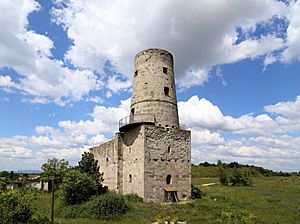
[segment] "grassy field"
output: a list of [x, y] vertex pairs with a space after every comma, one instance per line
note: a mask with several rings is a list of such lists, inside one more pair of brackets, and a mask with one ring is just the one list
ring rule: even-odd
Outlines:
[[[252, 187], [237, 187], [216, 185], [208, 186], [201, 186], [202, 184], [218, 182], [218, 178], [206, 178], [197, 176], [193, 176], [192, 180], [193, 184], [199, 187], [206, 195], [201, 199], [193, 200], [176, 204], [165, 204], [143, 203], [139, 202], [135, 203], [130, 203], [130, 211], [124, 216], [117, 220], [76, 219], [56, 218], [57, 223], [83, 224], [110, 223], [116, 223], [120, 224], [131, 223], [148, 223], [168, 217], [182, 221], [188, 221], [188, 223], [244, 223], [241, 221], [231, 222], [227, 220], [248, 220], [248, 223], [265, 223], [296, 224], [300, 223], [300, 177], [295, 176], [289, 177], [266, 177], [254, 178]], [[39, 208], [39, 212], [50, 215], [50, 193], [39, 194], [36, 204]]]

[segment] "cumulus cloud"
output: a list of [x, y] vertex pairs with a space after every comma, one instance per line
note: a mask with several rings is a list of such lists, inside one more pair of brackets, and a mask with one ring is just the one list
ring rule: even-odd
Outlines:
[[289, 22], [289, 25], [287, 31], [287, 41], [286, 45], [287, 47], [282, 54], [282, 61], [285, 62], [290, 62], [294, 60], [300, 60], [300, 45], [299, 41], [300, 37], [300, 2], [298, 1], [292, 1], [289, 9], [289, 13], [287, 14], [287, 18]]
[[[300, 137], [296, 134], [300, 132], [299, 105], [299, 95], [295, 101], [285, 102], [280, 102], [273, 105], [264, 106], [265, 111], [273, 115], [263, 114], [255, 116], [251, 114], [247, 114], [236, 118], [224, 115], [219, 108], [206, 99], [199, 99], [198, 96], [194, 96], [185, 102], [178, 102], [180, 122], [185, 122], [192, 132], [192, 154], [193, 162], [197, 163], [205, 161], [214, 162], [220, 159], [226, 162], [238, 161], [238, 162], [257, 165], [277, 170], [285, 170], [294, 171], [299, 170], [300, 155], [299, 144]], [[295, 133], [290, 136], [290, 132]]]
[[300, 119], [300, 96], [298, 96], [294, 102], [292, 101], [284, 102], [280, 102], [273, 105], [269, 105], [264, 107], [265, 111], [272, 113], [281, 115], [290, 119]]
[[45, 103], [53, 101], [64, 106], [65, 101], [77, 101], [82, 100], [83, 96], [88, 95], [91, 90], [96, 90], [100, 88], [102, 84], [96, 75], [92, 71], [84, 69], [71, 69], [65, 66], [64, 62], [52, 58], [51, 50], [54, 46], [54, 42], [44, 35], [35, 33], [34, 31], [28, 29], [28, 22], [27, 18], [30, 13], [40, 10], [40, 6], [35, 0], [27, 0], [23, 1], [20, 0], [16, 1], [1, 1], [0, 4], [1, 13], [0, 18], [1, 31], [0, 38], [0, 68], [11, 68], [18, 74], [17, 78], [17, 82], [14, 83], [9, 75], [4, 75], [0, 76], [0, 86], [13, 87], [18, 90], [34, 97], [37, 100], [27, 99], [27, 102], [41, 103]]
[[[178, 103], [181, 124], [184, 121], [192, 132], [192, 157], [194, 163], [204, 162], [204, 161], [215, 162], [220, 159], [226, 162], [237, 161], [243, 163], [258, 165], [277, 170], [287, 170], [294, 171], [299, 169], [300, 155], [299, 145], [300, 139], [299, 135], [291, 135], [288, 133], [292, 130], [297, 133], [300, 131], [300, 119], [294, 116], [299, 108], [294, 105], [298, 105], [299, 97], [293, 102], [282, 102], [264, 107], [267, 113], [271, 113], [277, 115], [273, 117], [267, 114], [261, 114], [256, 116], [250, 115], [245, 115], [235, 118], [223, 114], [218, 106], [214, 105], [206, 99], [193, 96], [189, 100]], [[65, 158], [74, 163], [79, 160], [81, 153], [91, 147], [99, 144], [114, 136], [114, 134], [118, 129], [118, 121], [129, 114], [130, 99], [122, 101], [118, 107], [95, 106], [90, 114], [90, 119], [77, 121], [60, 121], [57, 127], [45, 126], [36, 126], [36, 135], [30, 136], [16, 136], [0, 138], [0, 161], [1, 167], [11, 167], [11, 160], [18, 160], [20, 165], [28, 167], [38, 167], [50, 157]]]
[[118, 121], [129, 114], [129, 109], [130, 99], [120, 101], [119, 107], [113, 107], [95, 106], [90, 114], [91, 119], [87, 120], [81, 120], [77, 122], [73, 121], [60, 121], [57, 128], [49, 126], [37, 126], [35, 130], [37, 134], [30, 136], [15, 136], [0, 138], [0, 169], [8, 169], [15, 166], [10, 160], [18, 161], [18, 167], [39, 168], [41, 164], [51, 157], [64, 158], [74, 164], [80, 159], [82, 152], [93, 146], [97, 145], [105, 141], [114, 136], [114, 133], [118, 131]]
[[15, 86], [15, 84], [12, 80], [10, 76], [4, 75], [0, 75], [0, 87], [8, 87], [10, 88]]
[[[256, 116], [252, 114], [246, 114], [236, 118], [224, 115], [221, 111], [218, 106], [214, 105], [209, 101], [204, 98], [200, 99], [196, 96], [192, 96], [187, 102], [178, 102], [179, 112], [179, 117], [181, 122], [189, 127], [199, 127], [215, 131], [217, 130], [229, 133], [252, 135], [267, 135], [287, 133], [298, 131], [300, 128], [300, 119], [299, 115], [300, 107], [300, 98], [298, 96], [295, 102], [283, 102], [272, 105], [264, 106], [265, 111], [271, 114], [260, 114]], [[274, 117], [270, 115], [273, 113]]]
[[[0, 67], [6, 67], [11, 68], [17, 72], [18, 76], [10, 85], [22, 92], [42, 100], [26, 99], [27, 102], [42, 103], [54, 102], [61, 105], [71, 101], [87, 100], [91, 91], [105, 89], [107, 97], [123, 89], [129, 89], [131, 84], [134, 54], [146, 48], [156, 47], [168, 49], [175, 55], [176, 74], [179, 85], [183, 89], [202, 84], [209, 80], [212, 67], [224, 64], [233, 63], [248, 58], [263, 57], [265, 67], [277, 61], [287, 62], [299, 59], [298, 35], [299, 27], [299, 1], [285, 4], [281, 1], [271, 0], [250, 0], [242, 1], [230, 0], [225, 3], [220, 0], [212, 2], [208, 0], [201, 1], [193, 0], [186, 4], [179, 0], [167, 0], [163, 1], [155, 0], [143, 2], [135, 0], [95, 1], [89, 0], [85, 1], [65, 0], [54, 1], [55, 7], [51, 9], [52, 21], [63, 27], [72, 44], [64, 56], [64, 61], [56, 60], [51, 50], [55, 47], [55, 43], [47, 36], [28, 29], [28, 15], [41, 9], [40, 5], [34, 0], [1, 1], [1, 8], [0, 23], [2, 30], [0, 37]], [[288, 30], [267, 30], [269, 26], [265, 25], [266, 33], [260, 36], [254, 34], [258, 25], [271, 23], [275, 19], [288, 21]], [[107, 63], [116, 74], [112, 75], [105, 70]], [[67, 66], [71, 65], [72, 69]]]
[[[57, 7], [52, 11], [53, 19], [64, 27], [69, 37], [74, 43], [65, 55], [66, 60], [79, 67], [84, 68], [96, 69], [101, 72], [107, 60], [126, 77], [122, 82], [126, 83], [132, 78], [133, 58], [137, 52], [146, 48], [156, 47], [168, 49], [175, 55], [176, 63], [176, 72], [180, 85], [187, 88], [196, 85], [202, 85], [209, 77], [209, 68], [215, 65], [235, 62], [247, 58], [254, 58], [267, 55], [284, 47], [285, 40], [272, 33], [257, 37], [250, 37], [256, 28], [257, 24], [267, 23], [275, 18], [284, 19], [288, 12], [288, 6], [282, 2], [273, 0], [256, 0], [238, 1], [234, 0], [226, 1], [213, 1], [206, 0], [202, 1], [192, 0], [187, 4], [179, 0], [167, 0], [163, 1], [155, 0], [143, 2], [136, 0], [108, 1], [71, 1], [57, 1]], [[247, 38], [239, 41], [238, 27]], [[120, 86], [127, 89], [128, 85], [125, 84]]]

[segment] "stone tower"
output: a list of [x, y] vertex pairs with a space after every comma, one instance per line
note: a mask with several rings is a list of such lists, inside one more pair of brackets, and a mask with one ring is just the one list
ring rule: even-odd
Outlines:
[[99, 162], [100, 167], [100, 171], [104, 173], [104, 184], [111, 189], [123, 194], [136, 193], [148, 201], [180, 200], [189, 198], [191, 193], [191, 132], [187, 130], [182, 130], [179, 125], [173, 62], [173, 57], [168, 51], [161, 49], [147, 49], [137, 54], [135, 58], [134, 77], [133, 82], [130, 112], [129, 116], [124, 118], [119, 121], [119, 131], [114, 138], [98, 146], [91, 148], [90, 150]]
[[135, 65], [133, 85], [132, 90], [131, 113], [136, 115], [143, 114], [152, 114], [155, 118], [155, 125], [158, 126], [175, 128], [175, 127], [179, 128], [176, 94], [173, 63], [173, 56], [167, 51], [160, 49], [148, 49], [150, 50], [145, 50], [137, 54], [135, 58]]

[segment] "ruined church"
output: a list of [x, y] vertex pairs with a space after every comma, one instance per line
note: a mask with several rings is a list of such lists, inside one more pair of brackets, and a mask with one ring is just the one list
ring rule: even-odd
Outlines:
[[181, 127], [179, 123], [176, 94], [173, 61], [173, 55], [164, 49], [147, 49], [137, 54], [135, 58], [134, 73], [130, 111], [129, 116], [121, 119], [119, 122], [119, 129], [114, 138], [96, 147], [90, 148], [90, 152], [93, 153], [95, 158], [100, 166], [100, 171], [104, 173], [104, 183], [109, 189], [122, 194], [127, 194], [134, 193], [142, 197], [146, 201], [174, 201], [188, 199], [191, 195], [191, 132]]

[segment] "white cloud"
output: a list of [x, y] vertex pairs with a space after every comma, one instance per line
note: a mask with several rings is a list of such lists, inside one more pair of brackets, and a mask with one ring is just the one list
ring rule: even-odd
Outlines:
[[298, 96], [295, 101], [295, 102], [290, 101], [286, 102], [281, 102], [277, 103], [274, 105], [269, 105], [264, 107], [265, 111], [272, 113], [278, 114], [293, 120], [296, 119], [300, 119], [300, 96]]
[[[118, 121], [129, 114], [129, 109], [130, 99], [121, 101], [119, 107], [113, 107], [95, 106], [91, 114], [91, 120], [82, 120], [77, 122], [73, 121], [62, 121], [58, 122], [58, 129], [50, 126], [37, 126], [35, 130], [37, 135], [27, 136], [16, 136], [0, 138], [0, 169], [7, 169], [14, 166], [10, 160], [18, 160], [18, 167], [39, 168], [43, 162], [47, 161], [48, 158], [54, 157], [67, 159], [74, 165], [80, 158], [81, 153], [91, 147], [99, 144], [114, 136], [114, 135], [118, 130]], [[22, 162], [21, 158], [27, 159]]]
[[208, 130], [202, 130], [192, 129], [192, 144], [193, 146], [204, 145], [218, 145], [223, 144], [225, 143], [224, 139], [220, 134], [216, 132], [212, 132]]
[[[52, 20], [63, 26], [73, 44], [65, 55], [65, 61], [53, 59], [51, 50], [55, 47], [55, 43], [45, 35], [40, 34], [28, 29], [28, 22], [27, 17], [30, 13], [40, 10], [41, 6], [35, 0], [26, 0], [6, 1], [2, 0], [0, 5], [2, 13], [0, 17], [2, 31], [0, 35], [0, 67], [8, 67], [14, 69], [19, 75], [16, 79], [17, 84], [13, 83], [15, 88], [38, 99], [47, 99], [61, 105], [69, 102], [89, 99], [90, 91], [95, 90], [106, 89], [107, 97], [123, 89], [128, 89], [131, 85], [134, 54], [145, 48], [158, 47], [167, 49], [173, 53], [175, 57], [176, 74], [181, 88], [187, 88], [205, 83], [209, 78], [211, 68], [217, 65], [236, 62], [248, 58], [265, 57], [265, 67], [279, 59], [273, 53], [286, 47], [282, 57], [282, 61], [288, 61], [299, 58], [300, 49], [297, 44], [299, 21], [298, 17], [299, 2], [292, 3], [288, 6], [277, 0], [250, 0], [242, 1], [230, 0], [225, 2], [218, 0], [190, 1], [188, 5], [179, 0], [166, 0], [162, 2], [158, 0], [142, 2], [136, 0], [94, 1], [90, 0], [84, 1], [53, 1], [58, 4], [52, 11]], [[280, 38], [285, 31], [270, 32], [260, 37], [252, 37], [251, 34], [255, 31], [257, 24], [267, 24], [276, 17], [289, 20], [289, 28], [287, 32], [287, 39]], [[112, 69], [126, 76], [105, 74], [105, 67], [108, 62], [112, 65]], [[239, 40], [238, 28], [246, 39]], [[74, 69], [66, 68], [66, 62], [72, 65]]]
[[[291, 130], [299, 134], [300, 128], [300, 119], [293, 116], [299, 108], [294, 106], [299, 101], [299, 97], [293, 102], [282, 102], [277, 104], [266, 106], [266, 110], [278, 114], [284, 114], [286, 118], [279, 116], [272, 118], [267, 114], [261, 114], [257, 116], [249, 115], [244, 115], [237, 118], [223, 115], [220, 109], [207, 100], [194, 96], [187, 101], [178, 103], [181, 122], [184, 121], [192, 132], [192, 154], [193, 162], [197, 163], [206, 161], [215, 162], [219, 159], [226, 162], [239, 161], [237, 162], [253, 164], [279, 170], [299, 170], [300, 154], [299, 146], [300, 138], [298, 135], [288, 135]], [[60, 121], [57, 128], [49, 126], [36, 126], [36, 135], [30, 136], [16, 136], [0, 138], [0, 162], [2, 169], [13, 166], [11, 160], [18, 161], [18, 166], [34, 167], [38, 167], [50, 157], [66, 158], [73, 163], [78, 161], [82, 152], [92, 146], [97, 145], [113, 136], [118, 129], [118, 121], [129, 114], [130, 99], [122, 101], [118, 107], [95, 106], [92, 112], [90, 113], [91, 119], [87, 120], [73, 121]], [[281, 109], [286, 107], [290, 109]], [[285, 112], [289, 110], [290, 113]]]
[[300, 60], [300, 45], [299, 41], [300, 37], [300, 2], [298, 1], [293, 1], [289, 4], [291, 4], [287, 18], [289, 22], [289, 25], [287, 31], [287, 43], [286, 45], [287, 47], [282, 54], [282, 61], [285, 62], [290, 62], [293, 60]]
[[12, 80], [10, 76], [2, 75], [0, 75], [0, 87], [14, 87], [15, 85], [15, 84]]
[[[300, 154], [299, 146], [300, 138], [298, 134], [300, 130], [299, 107], [300, 97], [299, 95], [294, 102], [282, 102], [264, 107], [265, 111], [274, 115], [274, 119], [267, 114], [262, 114], [255, 116], [248, 114], [235, 118], [223, 115], [220, 109], [205, 99], [200, 99], [196, 96], [192, 96], [187, 102], [178, 102], [180, 121], [185, 122], [192, 131], [192, 157], [194, 163], [205, 162], [203, 161], [215, 162], [220, 159], [226, 162], [238, 161], [238, 162], [257, 165], [276, 170], [285, 170], [294, 171], [299, 170]], [[294, 132], [294, 135], [289, 135], [290, 132]]]
[[31, 13], [40, 9], [40, 5], [35, 0], [25, 0], [7, 1], [1, 0], [0, 5], [1, 14], [0, 17], [1, 32], [0, 37], [0, 68], [12, 68], [18, 74], [17, 83], [13, 83], [10, 76], [0, 76], [0, 82], [2, 86], [10, 87], [14, 87], [24, 93], [33, 96], [35, 100], [27, 100], [27, 102], [41, 103], [45, 103], [53, 101], [62, 105], [69, 101], [77, 101], [82, 100], [84, 96], [88, 95], [91, 90], [98, 90], [102, 84], [97, 77], [92, 71], [84, 69], [70, 69], [66, 67], [62, 61], [56, 60], [51, 58], [52, 55], [51, 50], [54, 46], [54, 42], [44, 35], [38, 34], [31, 30], [27, 30], [28, 24], [27, 16]]
[[299, 115], [300, 109], [300, 97], [297, 97], [296, 102], [283, 102], [263, 107], [267, 113], [276, 113], [277, 116], [273, 118], [268, 114], [262, 114], [255, 116], [251, 114], [243, 115], [237, 118], [230, 116], [223, 115], [220, 109], [209, 101], [203, 98], [199, 100], [198, 96], [192, 96], [187, 102], [178, 102], [180, 123], [187, 125], [189, 127], [198, 127], [215, 131], [217, 130], [230, 133], [252, 135], [266, 135], [279, 134], [293, 132], [300, 130], [300, 119]]
[[[225, 2], [216, 0], [215, 1], [207, 0], [202, 1], [192, 0], [187, 4], [179, 0], [155, 0], [143, 2], [136, 0], [94, 1], [90, 0], [84, 1], [69, 0], [63, 4], [59, 1], [58, 7], [52, 11], [54, 19], [58, 24], [62, 24], [67, 32], [69, 38], [73, 40], [73, 45], [66, 54], [65, 58], [78, 67], [96, 69], [102, 72], [105, 62], [110, 61], [115, 68], [125, 75], [124, 85], [117, 85], [121, 88], [128, 88], [127, 81], [132, 79], [133, 59], [137, 52], [146, 48], [157, 47], [168, 49], [175, 55], [176, 63], [176, 73], [181, 87], [189, 87], [195, 85], [202, 85], [209, 77], [209, 68], [215, 65], [235, 62], [247, 58], [254, 58], [265, 55], [280, 49], [284, 46], [284, 40], [270, 34], [256, 39], [249, 37], [237, 44], [238, 35], [236, 31], [237, 26], [246, 34], [253, 32], [259, 23], [266, 23], [275, 17], [282, 18], [288, 13], [288, 6], [281, 2], [273, 0], [252, 0], [242, 1], [230, 0]], [[118, 89], [113, 85], [112, 89]]]

